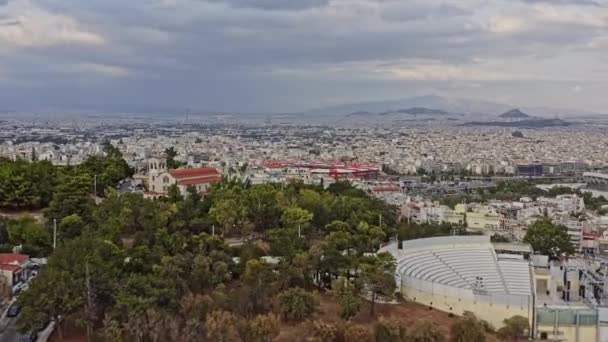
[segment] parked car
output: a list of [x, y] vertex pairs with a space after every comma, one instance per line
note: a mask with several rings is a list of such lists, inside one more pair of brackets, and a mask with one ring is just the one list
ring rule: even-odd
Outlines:
[[15, 317], [19, 314], [20, 310], [20, 307], [15, 303], [13, 303], [9, 308], [7, 312], [7, 317]]
[[23, 291], [27, 287], [27, 283], [24, 283], [22, 282], [14, 286], [13, 293], [15, 295], [17, 295]]
[[38, 336], [38, 332], [36, 331], [32, 331], [29, 333], [21, 336], [20, 341], [21, 342], [34, 342], [36, 341]]

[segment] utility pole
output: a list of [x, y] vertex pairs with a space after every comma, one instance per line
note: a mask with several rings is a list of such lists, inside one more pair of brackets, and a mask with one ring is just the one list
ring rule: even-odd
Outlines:
[[53, 250], [57, 249], [56, 248], [57, 229], [57, 222], [56, 217], [53, 221]]
[[298, 227], [298, 238], [301, 238], [301, 225], [299, 222]]
[[216, 226], [212, 225], [212, 236], [215, 236], [215, 227]]
[[382, 225], [382, 214], [379, 214], [379, 226], [381, 229]]
[[92, 333], [92, 328], [90, 322], [92, 314], [92, 305], [91, 288], [90, 279], [89, 264], [87, 260], [85, 263], [85, 277], [87, 296], [86, 324], [87, 328], [87, 341], [91, 341], [90, 340]]

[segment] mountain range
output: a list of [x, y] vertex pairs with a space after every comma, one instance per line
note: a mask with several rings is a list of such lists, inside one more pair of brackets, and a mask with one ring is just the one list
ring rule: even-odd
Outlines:
[[412, 108], [393, 110], [389, 110], [378, 114], [381, 115], [401, 114], [414, 115], [447, 115], [451, 113], [437, 109], [428, 108], [424, 107], [412, 107]]
[[351, 113], [346, 115], [347, 117], [351, 117], [372, 116], [377, 115], [381, 116], [398, 115], [404, 114], [407, 115], [448, 115], [452, 114], [441, 110], [423, 107], [410, 107], [412, 108], [398, 109], [393, 109], [385, 111], [378, 113], [374, 113], [367, 111], [359, 111]]
[[574, 124], [560, 119], [535, 118], [531, 118], [517, 121], [477, 121], [469, 122], [459, 125], [462, 126], [467, 126], [469, 127], [482, 126], [507, 127], [512, 128], [536, 128], [559, 127], [566, 127]]
[[[365, 115], [367, 113], [385, 113], [393, 111], [396, 109], [406, 109], [421, 108], [455, 114], [462, 114], [487, 117], [490, 116], [495, 116], [499, 113], [507, 113], [513, 109], [514, 105], [495, 102], [469, 99], [447, 98], [432, 94], [428, 95], [392, 100], [349, 103], [306, 111], [301, 114], [320, 115], [329, 115], [342, 116], [346, 115], [357, 116]], [[522, 107], [516, 111], [526, 115], [523, 111], [534, 114], [531, 116], [550, 117], [560, 116], [571, 117], [589, 115], [598, 115], [598, 113], [582, 110], [562, 108], [540, 107]], [[514, 112], [508, 115], [521, 115]]]

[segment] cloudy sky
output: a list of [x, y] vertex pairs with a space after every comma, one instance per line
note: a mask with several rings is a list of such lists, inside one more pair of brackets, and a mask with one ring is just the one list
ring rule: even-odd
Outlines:
[[91, 108], [188, 108], [248, 112], [273, 112], [294, 111], [355, 101], [393, 99], [432, 93], [448, 96], [481, 99], [523, 106], [557, 106], [608, 112], [608, 0], [236, 0], [0, 0], [0, 109]]

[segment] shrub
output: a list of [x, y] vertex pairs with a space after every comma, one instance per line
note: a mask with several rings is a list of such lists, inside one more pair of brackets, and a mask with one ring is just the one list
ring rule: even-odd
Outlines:
[[272, 314], [265, 315], [259, 315], [249, 321], [241, 321], [239, 332], [241, 337], [244, 342], [271, 342], [280, 332], [280, 325], [278, 317]]
[[445, 340], [445, 338], [438, 328], [436, 324], [428, 321], [418, 321], [414, 326], [410, 334], [408, 334], [407, 342], [441, 342]]
[[300, 288], [292, 288], [280, 293], [278, 297], [280, 313], [284, 320], [301, 321], [310, 317], [314, 314], [318, 306], [318, 303], [312, 294]]
[[479, 342], [485, 342], [484, 329], [482, 325], [477, 319], [471, 318], [465, 318], [452, 325], [451, 330], [451, 342], [468, 342], [472, 341]]
[[374, 339], [371, 333], [367, 327], [360, 325], [352, 324], [346, 326], [344, 330], [343, 342], [373, 342]]
[[407, 334], [405, 323], [395, 318], [389, 318], [381, 317], [375, 325], [374, 328], [374, 333], [376, 341], [381, 342], [401, 342], [406, 338]]
[[327, 323], [320, 320], [316, 320], [311, 323], [311, 330], [313, 341], [320, 342], [332, 342], [337, 341], [339, 336], [340, 330], [335, 324]]

